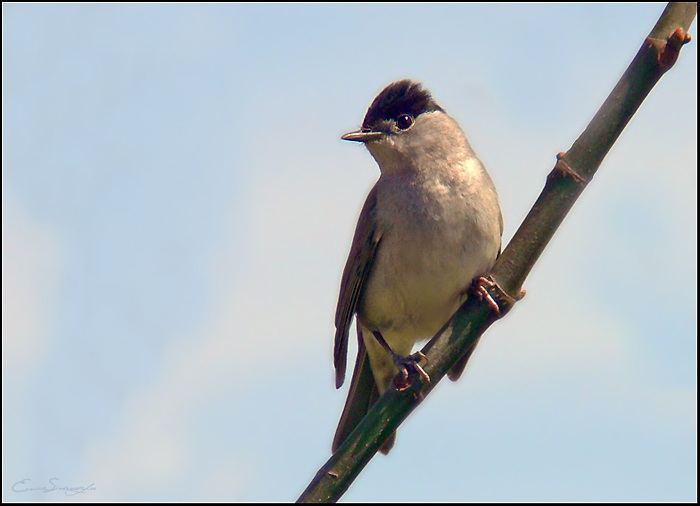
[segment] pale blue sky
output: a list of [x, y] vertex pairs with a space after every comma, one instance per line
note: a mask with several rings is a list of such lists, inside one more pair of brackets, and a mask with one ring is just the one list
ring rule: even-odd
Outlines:
[[[340, 277], [359, 210], [379, 170], [362, 146], [341, 142], [340, 134], [358, 127], [371, 100], [387, 83], [405, 76], [420, 80], [461, 124], [495, 180], [502, 201], [508, 241], [539, 193], [558, 152], [567, 149], [590, 120], [654, 24], [665, 4], [501, 5], [3, 4], [3, 500], [165, 500], [294, 501], [330, 454], [330, 442], [347, 392], [334, 390], [332, 362], [333, 317]], [[678, 65], [660, 82], [626, 130], [526, 282], [528, 295], [507, 318], [490, 328], [461, 381], [441, 384], [399, 430], [396, 447], [388, 457], [375, 457], [344, 497], [347, 501], [695, 501], [697, 465], [697, 43], [685, 47]], [[94, 490], [69, 498], [60, 492], [17, 492], [17, 481], [45, 488], [53, 477], [66, 487], [94, 485]]]

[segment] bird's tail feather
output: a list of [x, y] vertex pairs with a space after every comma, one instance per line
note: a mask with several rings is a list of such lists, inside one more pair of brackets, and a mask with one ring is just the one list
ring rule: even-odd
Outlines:
[[[335, 452], [342, 444], [365, 416], [369, 410], [376, 402], [379, 396], [378, 389], [372, 371], [361, 332], [358, 327], [358, 352], [347, 399], [333, 440], [332, 451]], [[383, 444], [379, 451], [386, 455], [394, 445], [396, 435], [395, 431]]]

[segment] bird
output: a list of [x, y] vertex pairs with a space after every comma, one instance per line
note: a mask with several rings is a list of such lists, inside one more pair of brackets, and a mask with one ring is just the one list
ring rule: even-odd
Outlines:
[[[358, 342], [358, 351], [347, 399], [332, 444], [332, 451], [336, 452], [398, 373], [405, 378], [413, 369], [429, 381], [419, 364], [423, 354], [410, 355], [415, 343], [433, 337], [471, 293], [487, 295], [481, 284], [500, 253], [503, 222], [497, 191], [490, 176], [470, 145], [463, 130], [420, 82], [404, 79], [386, 85], [369, 106], [360, 129], [343, 135], [341, 139], [364, 144], [379, 166], [380, 176], [370, 191], [362, 208], [342, 276], [335, 318], [334, 360], [336, 388], [341, 388], [345, 379], [350, 325], [355, 316]], [[472, 346], [447, 374], [454, 381], [461, 375], [472, 352]], [[378, 450], [386, 455], [395, 442], [395, 431]]]

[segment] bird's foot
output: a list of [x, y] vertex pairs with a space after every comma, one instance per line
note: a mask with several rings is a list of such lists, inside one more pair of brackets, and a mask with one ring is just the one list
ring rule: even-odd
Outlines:
[[[506, 311], [516, 302], [522, 299], [526, 294], [526, 290], [521, 289], [520, 294], [515, 297], [509, 295], [490, 277], [486, 277], [481, 276], [474, 279], [467, 291], [476, 297], [480, 301], [486, 301], [488, 305], [497, 317], [502, 317], [502, 312], [501, 308], [505, 306]], [[488, 290], [495, 287], [496, 297], [495, 299]], [[500, 299], [500, 304], [496, 301]]]
[[474, 279], [471, 288], [472, 293], [481, 301], [485, 300], [491, 309], [497, 316], [501, 315], [500, 307], [496, 301], [487, 290], [495, 286], [494, 282], [488, 278], [481, 276]]
[[419, 394], [422, 398], [421, 390], [423, 385], [430, 385], [431, 381], [429, 377], [420, 364], [421, 361], [426, 361], [429, 359], [421, 352], [419, 351], [411, 355], [404, 357], [394, 354], [393, 357], [395, 365], [399, 368], [399, 373], [395, 377], [393, 381], [394, 388], [399, 391], [403, 391], [411, 387], [413, 383], [413, 379], [417, 375], [420, 379], [421, 388], [418, 389]]
[[378, 342], [391, 356], [394, 363], [399, 371], [393, 381], [394, 388], [398, 391], [404, 391], [412, 386], [416, 377], [420, 378], [418, 391], [418, 395], [422, 397], [421, 391], [423, 385], [430, 385], [431, 381], [429, 376], [419, 364], [423, 360], [427, 362], [427, 358], [423, 353], [419, 351], [411, 355], [404, 357], [395, 353], [385, 340], [379, 331], [373, 331], [374, 336]]

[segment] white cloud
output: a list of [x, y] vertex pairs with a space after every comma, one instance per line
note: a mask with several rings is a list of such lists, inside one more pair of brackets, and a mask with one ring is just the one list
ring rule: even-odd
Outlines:
[[[332, 378], [331, 358], [334, 302], [343, 262], [352, 234], [352, 226], [339, 228], [337, 222], [355, 220], [356, 210], [339, 204], [329, 189], [337, 187], [339, 171], [325, 171], [317, 160], [315, 169], [293, 175], [267, 174], [252, 181], [246, 193], [250, 201], [242, 226], [229, 231], [230, 237], [226, 244], [214, 257], [211, 273], [211, 289], [217, 294], [209, 318], [192, 334], [176, 341], [159, 364], [161, 372], [127, 401], [120, 411], [122, 418], [115, 431], [105, 438], [94, 440], [84, 462], [84, 478], [98, 484], [98, 500], [122, 500], [126, 491], [162, 494], [166, 485], [185, 475], [191, 475], [196, 442], [191, 425], [198, 412], [199, 403], [217, 396], [221, 389], [234, 394], [221, 401], [230, 407], [237, 405], [236, 395], [254, 383], [279, 380], [275, 375], [283, 362], [293, 362], [304, 368], [310, 359], [326, 352], [329, 386]], [[236, 455], [227, 455], [221, 465], [212, 465], [205, 481], [196, 485], [204, 496], [242, 497], [250, 485], [250, 479], [242, 479], [250, 472]], [[221, 479], [220, 466], [228, 470], [229, 479]]]
[[2, 306], [3, 362], [3, 376], [14, 381], [30, 374], [44, 355], [51, 323], [58, 276], [59, 250], [56, 234], [45, 225], [26, 214], [17, 200], [5, 190], [3, 196]]

